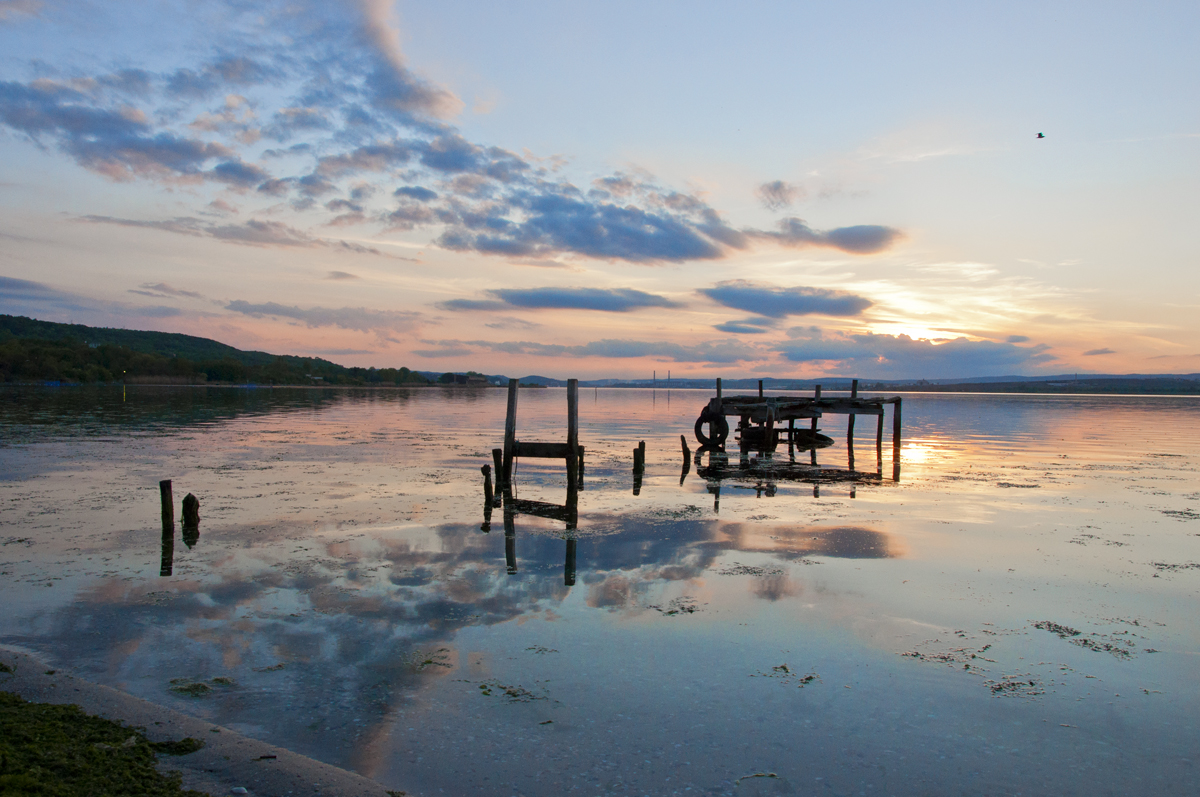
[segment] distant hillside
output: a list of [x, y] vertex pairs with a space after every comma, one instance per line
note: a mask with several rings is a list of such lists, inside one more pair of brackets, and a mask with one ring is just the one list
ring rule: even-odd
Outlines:
[[[244, 351], [213, 340], [184, 334], [94, 327], [76, 324], [67, 324], [43, 321], [20, 316], [0, 315], [0, 341], [10, 338], [16, 338], [79, 342], [89, 345], [109, 344], [128, 348], [136, 352], [183, 358], [194, 361], [232, 359], [248, 366], [272, 364], [277, 355], [255, 351]], [[336, 368], [342, 367], [332, 363], [327, 364]]]
[[40, 321], [20, 316], [0, 315], [0, 382], [66, 381], [71, 382], [151, 382], [175, 384], [218, 383], [369, 385], [430, 384], [430, 380], [405, 368], [350, 368], [319, 358], [308, 358], [242, 350], [208, 339], [183, 334], [103, 328]]

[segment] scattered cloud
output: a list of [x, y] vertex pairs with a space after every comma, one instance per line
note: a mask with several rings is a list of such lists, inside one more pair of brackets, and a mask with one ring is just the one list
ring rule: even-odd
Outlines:
[[1024, 343], [1029, 341], [1031, 339], [1027, 336], [1021, 335], [1011, 335], [1006, 338], [1006, 342], [1011, 343]]
[[733, 341], [711, 341], [690, 345], [676, 343], [613, 339], [607, 339], [579, 345], [550, 344], [526, 341], [501, 342], [497, 341], [468, 341], [446, 340], [429, 342], [451, 349], [464, 348], [538, 357], [589, 357], [619, 359], [624, 358], [647, 358], [671, 362], [708, 363], [732, 363], [761, 359], [764, 354], [763, 350]]
[[[902, 233], [890, 227], [866, 224], [818, 231], [799, 218], [782, 219], [777, 230], [739, 229], [696, 194], [659, 185], [650, 174], [621, 172], [575, 183], [563, 175], [561, 158], [543, 158], [471, 141], [447, 121], [464, 106], [451, 92], [412, 72], [404, 59], [390, 0], [356, 0], [340, 12], [321, 16], [319, 26], [286, 4], [261, 6], [222, 47], [206, 41], [219, 55], [164, 72], [136, 68], [75, 78], [0, 82], [0, 125], [44, 149], [58, 151], [83, 168], [117, 181], [145, 180], [175, 191], [182, 185], [237, 192], [249, 203], [271, 203], [271, 214], [296, 212], [314, 227], [373, 223], [387, 230], [429, 229], [436, 245], [448, 250], [504, 257], [517, 264], [561, 268], [560, 255], [654, 265], [720, 259], [759, 244], [827, 247], [855, 254], [871, 254], [888, 248]], [[89, 220], [145, 227], [257, 246], [328, 247], [378, 254], [376, 249], [319, 237], [288, 217], [225, 225], [202, 223], [196, 215], [237, 214], [235, 206], [209, 195], [192, 215], [149, 223], [92, 216]], [[780, 210], [801, 196], [800, 188], [778, 180], [760, 186], [760, 199]], [[0, 0], [9, 17], [38, 10], [33, 0]], [[298, 142], [262, 151], [260, 138]], [[310, 222], [311, 213], [329, 214]]]
[[844, 292], [820, 288], [800, 287], [783, 288], [764, 285], [745, 280], [732, 280], [719, 283], [714, 287], [698, 291], [722, 305], [768, 317], [781, 318], [791, 315], [802, 315], [815, 314], [840, 317], [856, 316], [873, 305], [867, 298]]
[[342, 281], [347, 280], [356, 280], [361, 278], [357, 275], [343, 271], [330, 271], [324, 279], [329, 280]]
[[1083, 356], [1092, 356], [1114, 354], [1117, 352], [1109, 348], [1101, 348], [1089, 350], [1083, 353]]
[[485, 324], [486, 327], [494, 329], [518, 329], [527, 330], [541, 327], [542, 325], [537, 323], [513, 317], [501, 316], [503, 317], [497, 317], [492, 321]]
[[478, 312], [495, 311], [509, 309], [508, 305], [503, 301], [482, 300], [454, 299], [438, 303], [436, 306], [442, 309], [452, 311], [474, 311]]
[[939, 343], [925, 339], [915, 339], [905, 335], [825, 333], [814, 326], [789, 329], [790, 340], [777, 349], [786, 359], [795, 362], [823, 362], [837, 373], [868, 378], [965, 378], [1018, 373], [1022, 369], [1038, 368], [1054, 360], [1046, 345], [1026, 346], [960, 337]]
[[778, 211], [791, 206], [799, 198], [805, 194], [801, 188], [781, 180], [770, 181], [757, 187], [756, 194], [763, 205], [769, 210]]
[[140, 285], [140, 290], [130, 290], [129, 292], [143, 295], [161, 297], [181, 297], [203, 299], [203, 295], [197, 292], [177, 289], [163, 282], [157, 283], [144, 283]]
[[532, 289], [498, 289], [487, 292], [513, 307], [532, 308], [583, 309], [610, 312], [625, 312], [646, 307], [656, 307], [673, 308], [681, 305], [662, 296], [633, 289], [614, 289], [554, 287]]
[[746, 230], [746, 234], [754, 238], [773, 241], [781, 245], [791, 247], [818, 246], [833, 248], [853, 254], [872, 254], [885, 250], [903, 236], [902, 232], [894, 228], [876, 225], [858, 225], [823, 231], [813, 230], [802, 219], [791, 217], [780, 220], [778, 232]]
[[531, 289], [497, 289], [486, 291], [494, 300], [453, 299], [437, 304], [441, 309], [453, 311], [492, 311], [512, 308], [541, 309], [578, 309], [608, 312], [626, 312], [647, 307], [673, 308], [681, 305], [662, 296], [633, 289], [614, 289], [559, 287], [547, 287]]
[[760, 317], [751, 317], [743, 319], [729, 321], [713, 326], [719, 331], [735, 334], [762, 334], [767, 332], [777, 325], [778, 321], [774, 318]]
[[314, 237], [303, 231], [282, 222], [251, 219], [239, 224], [215, 225], [198, 218], [182, 217], [166, 220], [139, 220], [97, 215], [89, 215], [77, 218], [84, 222], [153, 229], [198, 237], [209, 237], [226, 242], [244, 245], [268, 247], [323, 247], [356, 254], [370, 254], [378, 256], [415, 262], [413, 258], [402, 257], [383, 252], [378, 249], [349, 241]]
[[227, 310], [258, 318], [269, 316], [298, 320], [310, 328], [333, 327], [366, 332], [381, 330], [407, 331], [413, 329], [421, 319], [421, 315], [415, 312], [385, 311], [349, 307], [337, 308], [315, 307], [305, 309], [295, 306], [286, 306], [275, 302], [253, 303], [242, 300], [233, 300], [226, 305]]

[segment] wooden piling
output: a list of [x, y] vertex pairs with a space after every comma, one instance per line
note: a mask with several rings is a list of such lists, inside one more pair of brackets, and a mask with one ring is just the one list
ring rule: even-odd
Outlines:
[[568, 420], [568, 429], [567, 442], [568, 450], [567, 461], [568, 481], [569, 485], [575, 484], [578, 478], [578, 379], [568, 379], [567, 390]]
[[516, 418], [519, 383], [518, 379], [510, 379], [508, 387], [507, 408], [503, 453], [503, 476], [505, 485], [512, 485], [512, 462], [515, 448]]
[[188, 493], [182, 501], [182, 524], [185, 530], [197, 528], [200, 522], [199, 509], [199, 501], [193, 493]]
[[645, 464], [645, 441], [640, 441], [638, 446], [633, 451], [633, 473], [640, 474], [644, 472]]
[[173, 575], [173, 561], [174, 537], [173, 520], [169, 526], [165, 520], [161, 540], [160, 577], [166, 577]]
[[[821, 384], [816, 384], [814, 391], [814, 400], [819, 400], [821, 397]], [[811, 421], [811, 431], [816, 432], [818, 425], [818, 420], [815, 416]]]
[[485, 506], [491, 507], [494, 499], [490, 465], [484, 465], [480, 467], [484, 478], [484, 490]]
[[159, 484], [160, 488], [161, 514], [163, 530], [174, 529], [174, 521], [172, 480], [161, 480]]
[[900, 477], [901, 457], [901, 419], [902, 415], [901, 411], [902, 401], [898, 396], [893, 406], [893, 452], [892, 456], [893, 460], [893, 480], [898, 482]]
[[758, 382], [758, 395], [761, 399], [764, 395], [764, 380], [759, 379]]
[[716, 397], [719, 402], [722, 397], [722, 379], [717, 377], [716, 382]]
[[[850, 412], [848, 419], [847, 434], [848, 444], [852, 446], [852, 440], [854, 432], [855, 422], [855, 414]], [[851, 387], [851, 399], [856, 399], [858, 391], [858, 379], [853, 379]]]
[[492, 451], [496, 482], [496, 490], [503, 491], [507, 486], [503, 480], [503, 449], [495, 448]]

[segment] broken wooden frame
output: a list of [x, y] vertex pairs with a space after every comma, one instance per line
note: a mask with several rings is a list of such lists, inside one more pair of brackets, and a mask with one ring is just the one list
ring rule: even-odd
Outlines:
[[[738, 417], [743, 447], [773, 451], [785, 434], [789, 444], [805, 447], [804, 443], [816, 439], [817, 419], [827, 414], [848, 414], [847, 443], [850, 460], [850, 470], [854, 469], [853, 437], [856, 415], [877, 415], [876, 445], [877, 456], [881, 462], [885, 406], [892, 405], [892, 446], [893, 480], [900, 481], [902, 399], [898, 396], [887, 398], [862, 398], [858, 396], [858, 380], [853, 380], [849, 397], [822, 397], [820, 384], [816, 386], [812, 397], [788, 396], [764, 396], [761, 379], [757, 396], [723, 396], [721, 379], [716, 379], [716, 394], [702, 410], [695, 424], [696, 439], [706, 448], [723, 448], [730, 431], [727, 417]], [[811, 428], [796, 430], [796, 420], [811, 419]], [[784, 422], [788, 423], [786, 430], [776, 425]], [[708, 425], [708, 435], [702, 431]]]

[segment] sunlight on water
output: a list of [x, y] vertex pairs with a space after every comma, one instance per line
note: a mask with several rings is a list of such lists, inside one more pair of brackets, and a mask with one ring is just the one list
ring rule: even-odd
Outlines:
[[[844, 415], [820, 419], [830, 448], [722, 457], [705, 452], [684, 468], [680, 435], [695, 449], [692, 426], [709, 395], [695, 391], [581, 390], [584, 484], [573, 493], [560, 462], [520, 460], [509, 511], [484, 507], [482, 472], [503, 437], [505, 391], [352, 391], [135, 388], [122, 402], [119, 389], [0, 390], [0, 642], [31, 649], [88, 677], [363, 773], [409, 793], [558, 794], [577, 788], [581, 793], [1075, 793], [1195, 790], [1192, 750], [1198, 696], [1191, 682], [1200, 641], [1194, 609], [1200, 578], [1200, 401], [1184, 398], [906, 395], [901, 480], [892, 482], [890, 416], [877, 453], [873, 417], [859, 416], [851, 471]], [[565, 440], [565, 392], [521, 390], [517, 437], [552, 442]], [[158, 525], [158, 480], [200, 498], [201, 526], [164, 535]], [[207, 681], [219, 675], [235, 682], [201, 699], [172, 692], [172, 680]], [[644, 439], [647, 471], [635, 482], [631, 452]]]

